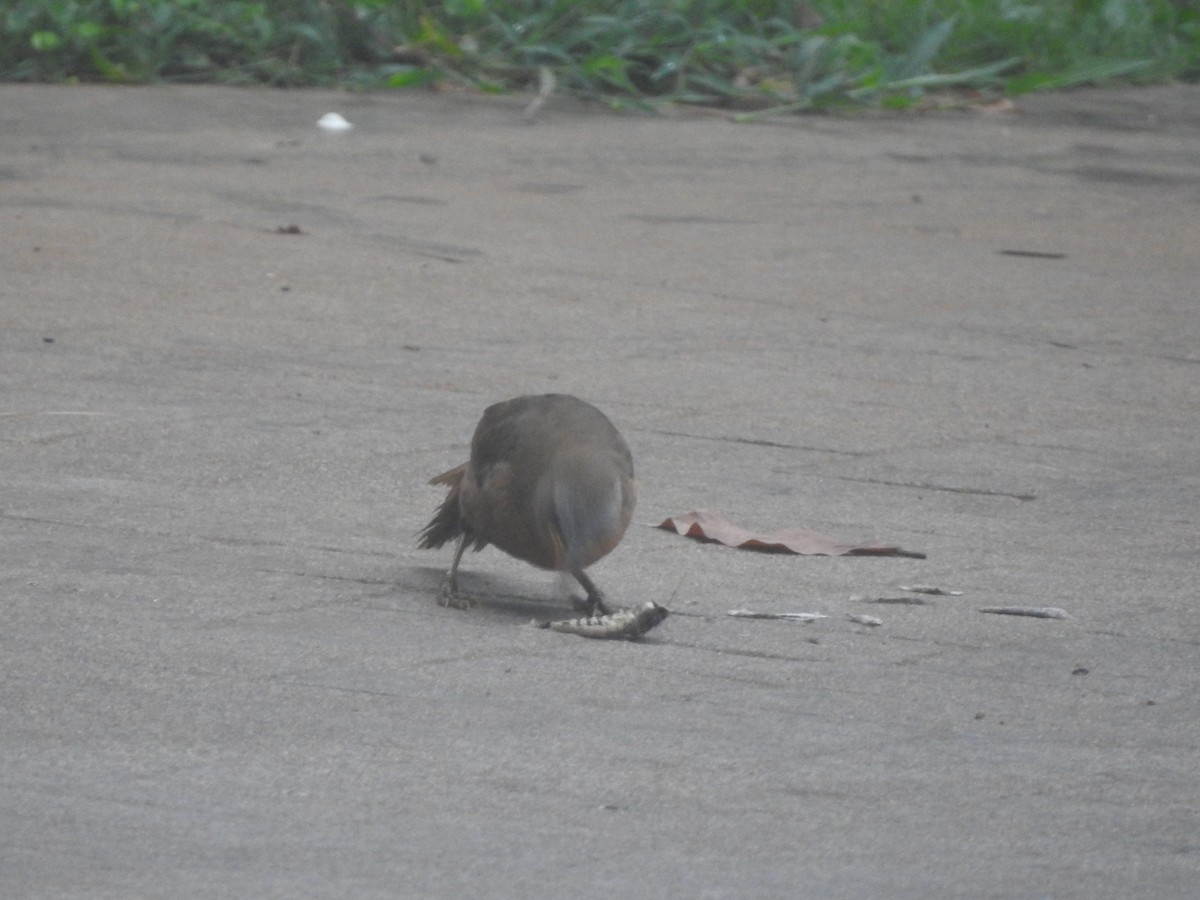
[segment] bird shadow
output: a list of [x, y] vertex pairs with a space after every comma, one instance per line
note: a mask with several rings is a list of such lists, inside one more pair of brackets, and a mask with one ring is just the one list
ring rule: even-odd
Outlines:
[[[539, 598], [536, 588], [531, 591], [526, 583], [513, 581], [490, 574], [460, 570], [457, 576], [458, 588], [457, 596], [468, 601], [471, 609], [484, 609], [516, 618], [562, 618], [564, 610], [571, 615], [581, 615], [577, 607], [572, 605], [572, 599], [551, 595], [545, 588]], [[411, 570], [417, 577], [415, 587], [432, 605], [439, 606], [441, 585], [445, 574], [444, 569], [427, 566], [414, 566]]]

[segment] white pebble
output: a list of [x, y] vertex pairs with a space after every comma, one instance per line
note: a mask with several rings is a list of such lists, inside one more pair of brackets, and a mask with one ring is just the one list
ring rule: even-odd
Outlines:
[[317, 123], [318, 127], [326, 131], [335, 132], [340, 132], [349, 130], [354, 126], [342, 116], [335, 112], [329, 112], [322, 116]]

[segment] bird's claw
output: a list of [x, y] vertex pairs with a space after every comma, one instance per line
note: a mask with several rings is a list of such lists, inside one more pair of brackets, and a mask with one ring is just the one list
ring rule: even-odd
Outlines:
[[439, 593], [439, 606], [464, 610], [474, 605], [470, 597], [459, 594], [456, 581], [452, 579], [446, 579], [442, 583]]

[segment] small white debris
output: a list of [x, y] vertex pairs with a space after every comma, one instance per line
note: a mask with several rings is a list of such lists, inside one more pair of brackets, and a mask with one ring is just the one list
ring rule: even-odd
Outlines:
[[786, 620], [808, 622], [828, 617], [826, 615], [818, 613], [786, 612], [779, 613], [759, 612], [741, 609], [727, 611], [727, 615], [733, 617]]
[[860, 614], [849, 614], [847, 617], [849, 621], [859, 624], [869, 626], [883, 626], [883, 621], [877, 617]]
[[556, 89], [557, 83], [553, 70], [544, 65], [539, 67], [539, 84], [537, 94], [525, 108], [523, 112], [523, 118], [528, 122], [532, 122], [540, 109]]
[[1066, 611], [1060, 608], [1048, 607], [1025, 607], [1007, 606], [1005, 607], [988, 607], [980, 608], [979, 612], [993, 614], [1067, 620], [1072, 618]]
[[342, 132], [350, 130], [353, 126], [349, 121], [339, 114], [335, 112], [329, 112], [322, 116], [317, 122], [318, 127], [329, 132]]

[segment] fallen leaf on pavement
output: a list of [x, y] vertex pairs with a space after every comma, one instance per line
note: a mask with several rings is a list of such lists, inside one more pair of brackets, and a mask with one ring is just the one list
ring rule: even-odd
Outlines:
[[754, 532], [735, 525], [717, 511], [699, 510], [665, 519], [658, 527], [706, 542], [716, 542], [732, 547], [767, 552], [833, 556], [848, 555], [899, 556], [924, 559], [926, 554], [901, 549], [897, 546], [869, 544], [847, 544], [805, 528], [794, 528], [773, 532]]

